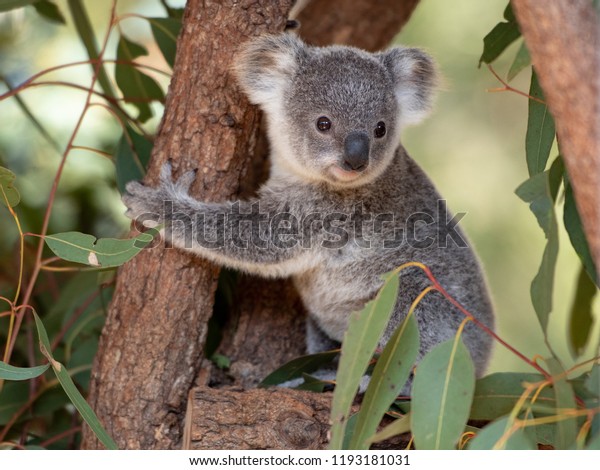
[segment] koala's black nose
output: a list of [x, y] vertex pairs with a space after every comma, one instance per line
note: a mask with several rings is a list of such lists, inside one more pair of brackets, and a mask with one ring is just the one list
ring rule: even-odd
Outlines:
[[370, 144], [368, 135], [364, 132], [355, 131], [349, 134], [346, 138], [344, 144], [344, 161], [343, 165], [345, 169], [350, 170], [359, 171], [367, 167], [369, 156], [369, 148]]

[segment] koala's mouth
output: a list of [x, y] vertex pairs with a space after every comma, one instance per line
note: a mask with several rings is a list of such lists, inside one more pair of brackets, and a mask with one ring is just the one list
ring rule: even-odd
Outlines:
[[345, 182], [350, 182], [355, 180], [359, 178], [363, 175], [367, 165], [357, 170], [348, 170], [334, 164], [330, 167], [329, 171], [330, 173], [336, 181]]

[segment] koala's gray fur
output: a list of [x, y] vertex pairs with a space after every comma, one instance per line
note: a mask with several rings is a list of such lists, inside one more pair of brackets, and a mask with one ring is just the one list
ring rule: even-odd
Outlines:
[[[166, 223], [166, 235], [172, 244], [224, 265], [264, 276], [292, 276], [310, 316], [307, 327], [307, 351], [312, 353], [332, 348], [342, 341], [350, 314], [374, 297], [382, 284], [381, 275], [409, 261], [418, 261], [429, 267], [442, 286], [481, 322], [493, 329], [493, 312], [477, 258], [467, 244], [456, 243], [456, 234], [467, 240], [458, 228], [454, 233], [446, 224], [446, 213], [439, 214], [441, 199], [434, 186], [400, 144], [401, 128], [420, 121], [428, 112], [436, 82], [435, 68], [430, 57], [420, 50], [398, 47], [376, 54], [348, 47], [309, 47], [293, 35], [263, 36], [245, 45], [237, 59], [235, 71], [241, 86], [253, 103], [260, 105], [266, 114], [271, 149], [272, 173], [255, 200], [218, 203], [203, 203], [187, 195], [195, 174], [190, 171], [174, 183], [169, 165], [165, 166], [158, 189], [129, 182], [124, 200], [131, 218], [151, 218], [154, 223]], [[454, 336], [464, 316], [437, 292], [429, 292], [415, 310], [421, 337], [420, 357], [437, 344]], [[405, 316], [411, 303], [430, 282], [419, 268], [411, 267], [401, 272], [400, 291], [395, 310], [381, 340], [382, 347]], [[478, 376], [484, 372], [490, 353], [491, 338], [469, 322], [462, 336], [472, 355]], [[422, 223], [414, 226], [414, 236], [391, 248], [387, 244], [414, 214], [442, 218], [441, 225]], [[286, 217], [300, 222], [320, 218], [321, 222], [298, 224], [297, 242], [283, 246], [274, 227]], [[367, 158], [367, 163], [354, 171], [348, 164], [350, 134], [358, 137], [360, 155]], [[246, 246], [232, 235], [234, 227], [241, 227], [241, 239], [263, 240]], [[329, 118], [330, 129], [318, 131], [316, 121], [322, 116]], [[387, 131], [383, 137], [375, 137], [374, 129], [383, 122]], [[323, 216], [334, 214], [334, 223], [324, 230]], [[222, 242], [211, 245], [206, 240], [218, 240], [221, 233]], [[337, 235], [346, 233], [343, 244]], [[433, 238], [434, 244], [419, 243]], [[200, 232], [206, 236], [203, 243], [199, 238]], [[171, 213], [165, 212], [165, 200]]]

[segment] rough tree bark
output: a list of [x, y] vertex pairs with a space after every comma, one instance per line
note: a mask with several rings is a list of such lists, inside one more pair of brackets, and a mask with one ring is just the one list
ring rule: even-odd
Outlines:
[[537, 0], [512, 0], [515, 13], [530, 53], [550, 110], [554, 118], [562, 155], [572, 184], [577, 206], [596, 267], [600, 270], [600, 20], [590, 0], [565, 0], [557, 2], [541, 2]]
[[[89, 401], [120, 448], [180, 448], [187, 400], [202, 393], [202, 388], [193, 393], [188, 393], [202, 362], [202, 350], [212, 309], [218, 271], [217, 267], [174, 250], [159, 247], [143, 252], [119, 271], [115, 295], [102, 336], [92, 375]], [[291, 0], [217, 1], [188, 0], [164, 117], [154, 148], [147, 179], [150, 184], [155, 182], [160, 168], [167, 158], [173, 158], [176, 175], [195, 166], [201, 170], [192, 191], [193, 195], [203, 200], [225, 200], [236, 196], [247, 165], [254, 152], [259, 121], [257, 112], [240, 94], [228, 70], [237, 46], [251, 36], [283, 30]], [[297, 296], [286, 282], [247, 281], [240, 297], [244, 299], [236, 325], [244, 326], [230, 332], [227, 353], [242, 358], [254, 353], [249, 370], [240, 363], [233, 367], [238, 383], [244, 383], [243, 376], [250, 374], [246, 384], [255, 382], [271, 363], [283, 362], [299, 348], [298, 314], [301, 310]], [[415, 0], [389, 0], [377, 2], [378, 8], [384, 7], [383, 17], [370, 16], [371, 28], [366, 27], [364, 10], [355, 8], [355, 4], [365, 5], [370, 2], [343, 0], [335, 10], [349, 10], [337, 20], [347, 33], [336, 38], [355, 39], [354, 45], [371, 49], [387, 44], [411, 14], [416, 4]], [[317, 4], [329, 3], [315, 0], [314, 11], [310, 4], [301, 17], [305, 31], [313, 23], [312, 33], [301, 34], [312, 43], [336, 27], [327, 22], [328, 11], [320, 10]], [[299, 398], [302, 403], [313, 403], [313, 419], [321, 433], [327, 431], [327, 423], [321, 417], [329, 397], [317, 399]], [[269, 312], [279, 315], [284, 311], [276, 329], [285, 334], [270, 336], [275, 343], [267, 348], [261, 331], [274, 331]], [[100, 444], [86, 427], [83, 448], [99, 448]], [[287, 413], [302, 421], [302, 415], [295, 414], [298, 405], [291, 399]], [[239, 435], [239, 441], [225, 440], [230, 449], [241, 446], [247, 437]], [[293, 418], [283, 430], [283, 434], [302, 427]], [[287, 396], [286, 390], [276, 390], [261, 399], [276, 400], [272, 394]], [[348, 33], [351, 24], [357, 24], [358, 35]], [[207, 396], [225, 398], [224, 394], [205, 392]], [[395, 18], [395, 28], [387, 21], [389, 15]], [[286, 331], [293, 332], [286, 346]], [[254, 422], [259, 422], [262, 414], [254, 416]], [[270, 414], [280, 421], [282, 414]], [[221, 406], [227, 407], [227, 400], [221, 400]], [[224, 425], [220, 431], [229, 432]]]
[[[214, 265], [172, 249], [159, 247], [143, 252], [120, 270], [114, 297], [106, 322], [93, 370], [89, 401], [120, 448], [168, 449], [179, 447], [183, 418], [189, 390], [200, 365], [208, 321], [211, 315], [218, 270]], [[186, 7], [174, 70], [162, 123], [155, 144], [146, 181], [155, 184], [160, 168], [167, 158], [173, 158], [176, 174], [199, 166], [199, 176], [192, 189], [192, 195], [204, 200], [222, 200], [234, 197], [247, 164], [252, 155], [259, 121], [258, 111], [248, 103], [235, 84], [230, 73], [231, 62], [237, 45], [258, 34], [283, 31], [291, 0], [219, 1], [188, 0]], [[84, 447], [96, 448], [100, 445], [87, 428], [84, 434]]]

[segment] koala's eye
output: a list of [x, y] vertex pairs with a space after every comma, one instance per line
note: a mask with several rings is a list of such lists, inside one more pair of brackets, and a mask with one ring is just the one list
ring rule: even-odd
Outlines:
[[317, 129], [322, 132], [325, 132], [331, 129], [331, 121], [328, 117], [324, 116], [322, 116], [317, 119], [316, 124]]
[[376, 138], [382, 138], [386, 133], [386, 127], [384, 122], [380, 120], [377, 124], [374, 131], [374, 134]]

